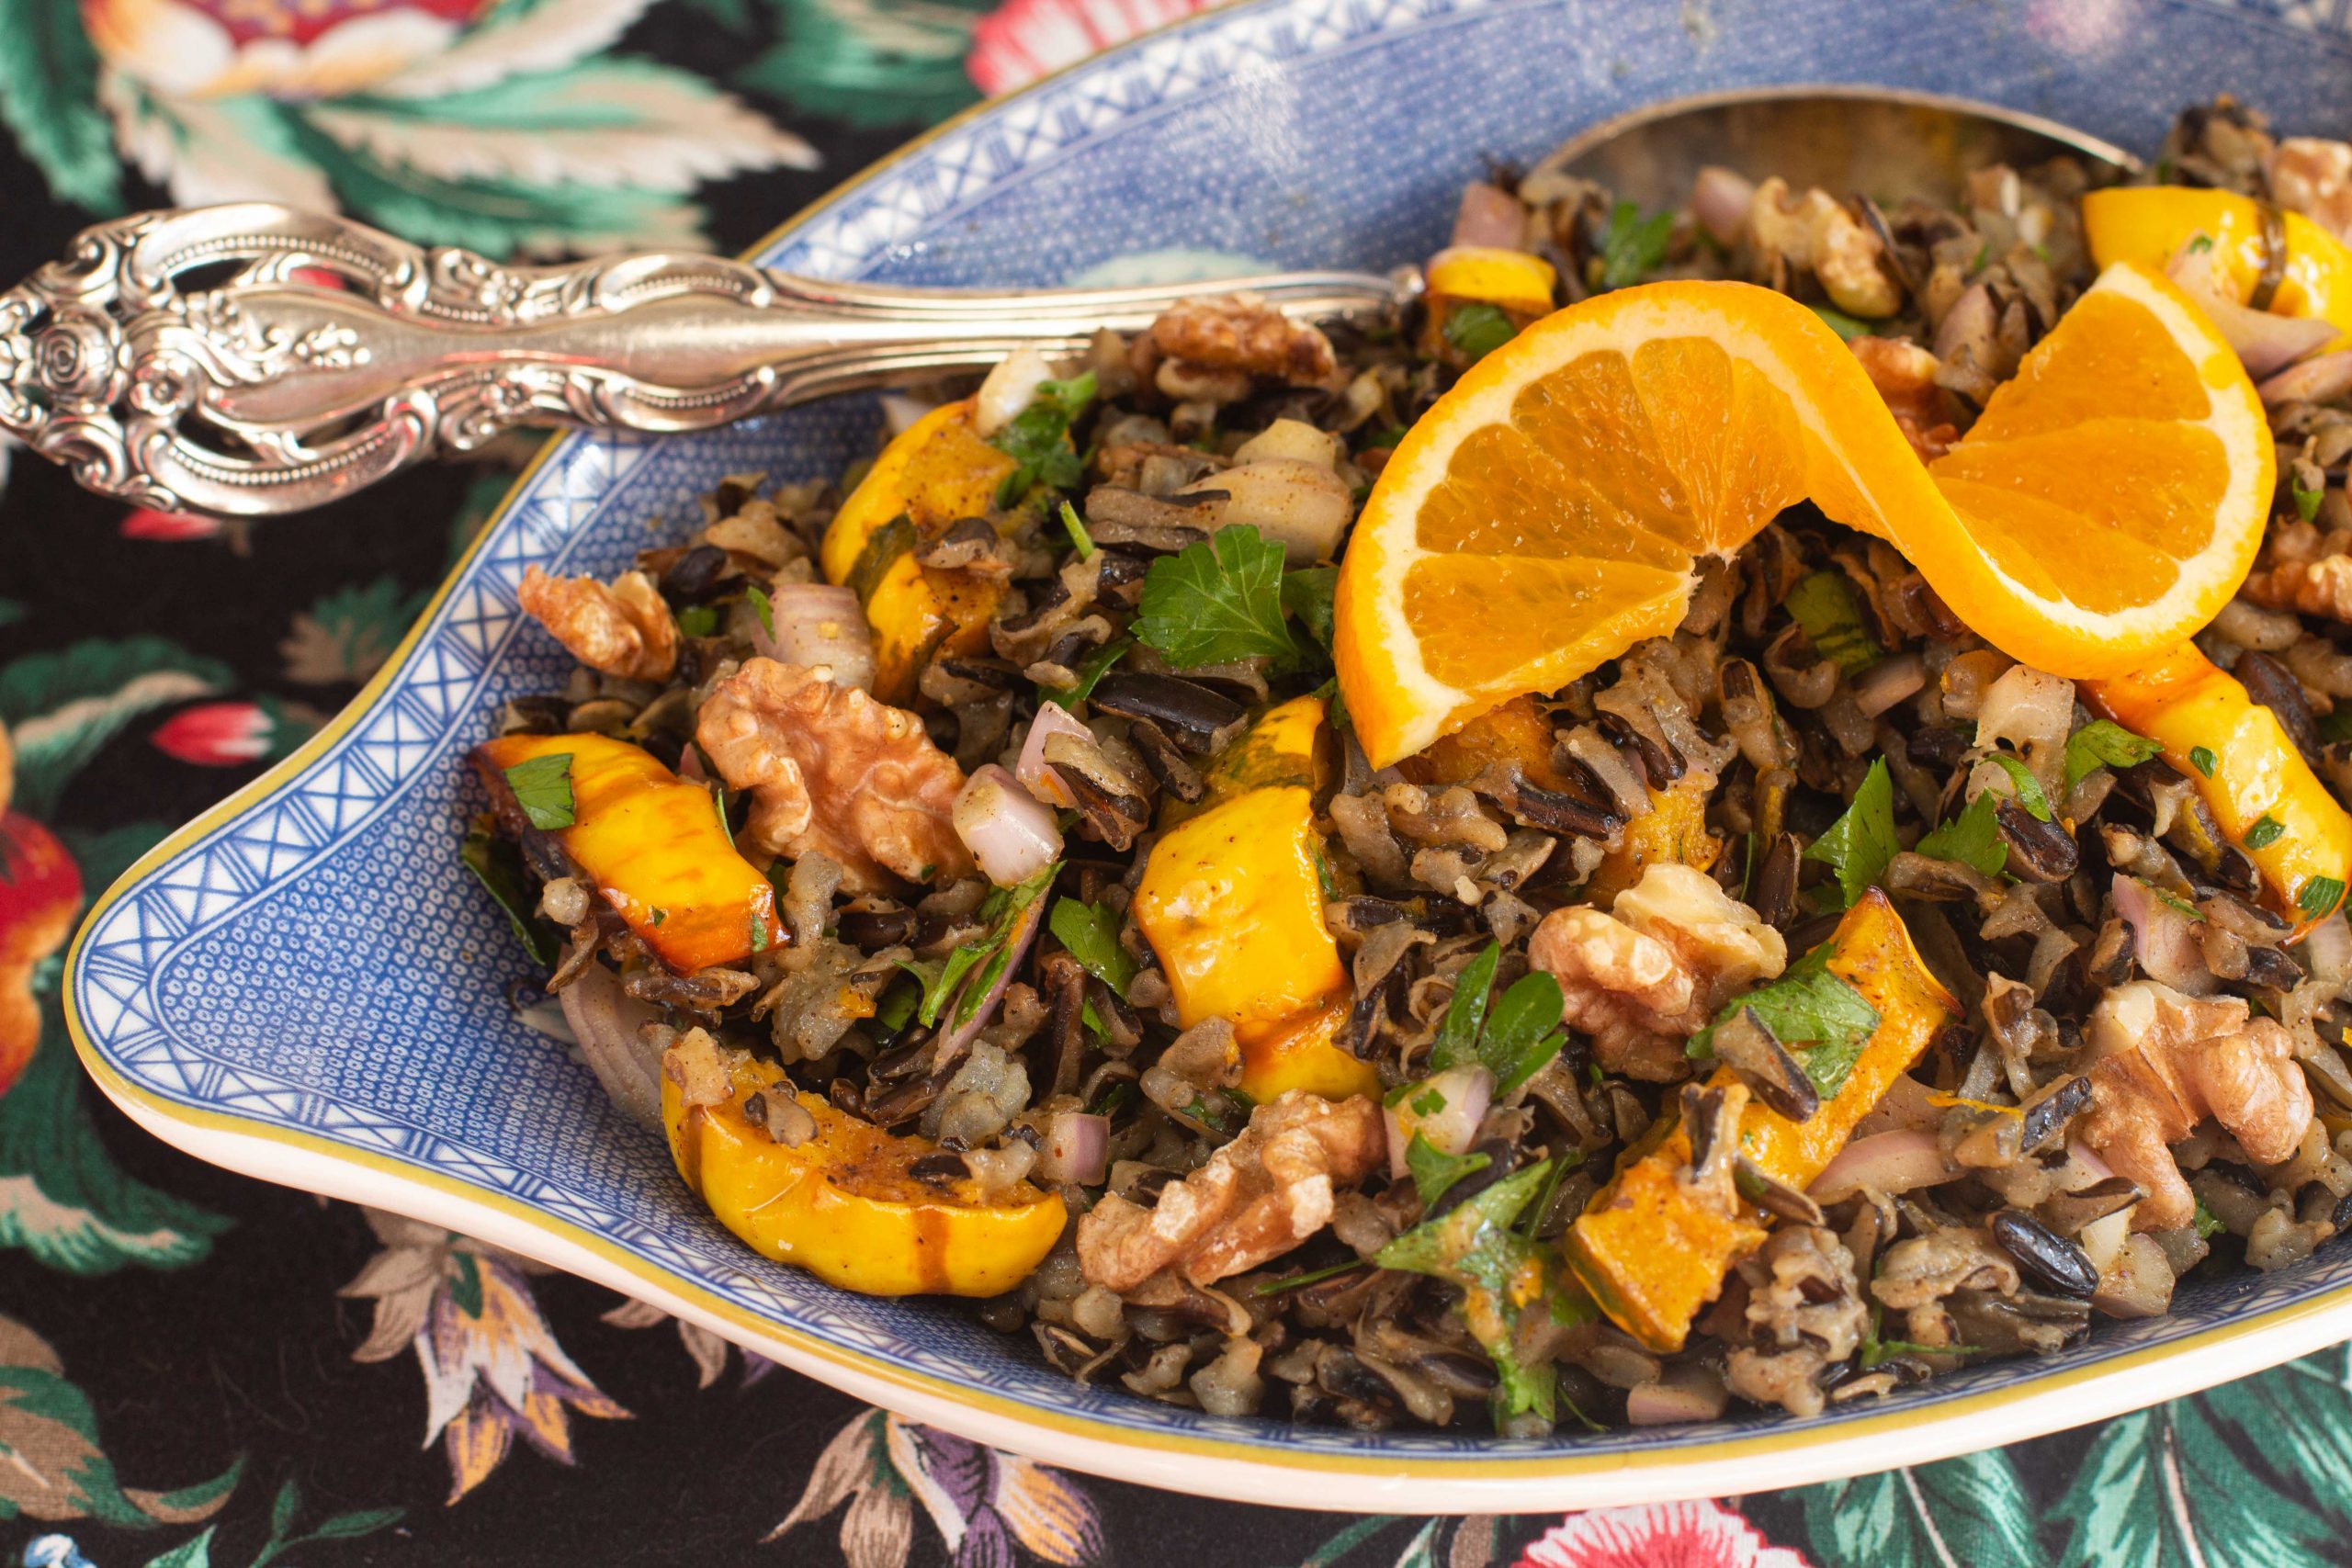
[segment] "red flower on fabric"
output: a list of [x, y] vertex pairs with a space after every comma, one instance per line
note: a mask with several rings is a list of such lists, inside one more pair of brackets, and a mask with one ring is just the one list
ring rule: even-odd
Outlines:
[[993, 95], [1022, 87], [1057, 70], [1212, 5], [1216, 0], [1011, 0], [978, 22], [967, 62], [967, 74], [985, 92]]
[[[32, 986], [33, 970], [66, 940], [82, 903], [83, 887], [79, 867], [56, 837], [44, 826], [20, 814], [6, 812], [6, 783], [0, 775], [0, 1093], [13, 1084], [33, 1055], [40, 1034], [40, 1005]], [[0, 737], [0, 761], [6, 758], [5, 737]]]
[[124, 538], [175, 542], [217, 537], [225, 526], [220, 519], [193, 513], [166, 512], [141, 507], [129, 513], [119, 522], [119, 532]]
[[252, 702], [232, 701], [204, 704], [184, 709], [158, 728], [150, 738], [158, 749], [178, 761], [199, 766], [234, 766], [260, 760], [270, 754], [278, 723], [262, 705]]
[[1710, 1500], [1597, 1510], [1566, 1517], [1525, 1547], [1516, 1568], [1811, 1568], [1800, 1552], [1770, 1543], [1739, 1513]]

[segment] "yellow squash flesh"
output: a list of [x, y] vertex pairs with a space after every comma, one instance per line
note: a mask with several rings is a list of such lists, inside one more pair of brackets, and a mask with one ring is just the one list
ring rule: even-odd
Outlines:
[[[910, 1174], [913, 1163], [940, 1150], [927, 1139], [894, 1135], [847, 1115], [819, 1096], [792, 1089], [780, 1067], [745, 1057], [733, 1069], [733, 1095], [721, 1105], [685, 1107], [666, 1074], [662, 1085], [662, 1117], [679, 1174], [726, 1227], [764, 1257], [803, 1268], [838, 1287], [874, 1296], [934, 1293], [987, 1298], [1013, 1289], [1033, 1271], [1057, 1240], [1069, 1216], [1061, 1198], [1023, 1181], [991, 1202], [970, 1178], [931, 1181]], [[741, 1105], [753, 1093], [793, 1096], [816, 1122], [817, 1133], [796, 1147], [787, 1147], [742, 1118]]]
[[1169, 830], [1155, 844], [1132, 902], [1136, 925], [1159, 956], [1183, 1027], [1221, 1016], [1233, 1023], [1243, 1058], [1242, 1090], [1261, 1103], [1296, 1087], [1331, 1098], [1377, 1091], [1377, 1073], [1335, 1042], [1349, 1005], [1349, 976], [1323, 918], [1323, 887], [1310, 791], [1303, 785], [1278, 785], [1248, 790]]
[[[2275, 908], [2306, 927], [2335, 908], [2352, 874], [2352, 818], [2314, 774], [2268, 707], [2255, 702], [2241, 682], [2213, 665], [2192, 645], [2185, 644], [2126, 678], [2087, 683], [2084, 691], [2091, 705], [2120, 724], [2163, 745], [2165, 760], [2193, 783], [2219, 826], [2262, 873]], [[2315, 877], [2335, 883], [2334, 897], [2309, 891]], [[2279, 830], [2261, 828], [2257, 845], [2246, 838], [2266, 818]], [[2209, 752], [2210, 768], [2199, 765], [2198, 750]]]
[[1721, 852], [1722, 843], [1706, 829], [1705, 813], [1713, 781], [1691, 773], [1665, 790], [1648, 789], [1651, 811], [1627, 823], [1618, 846], [1608, 852], [1584, 891], [1585, 901], [1605, 908], [1619, 892], [1639, 881], [1648, 866], [1655, 864], [1684, 864], [1703, 871], [1713, 866]]
[[[2234, 287], [2236, 303], [2249, 304], [2263, 269], [2266, 251], [2262, 209], [2252, 197], [2219, 190], [2165, 186], [2116, 187], [2086, 194], [2082, 206], [2086, 239], [2094, 260], [2102, 267], [2117, 261], [2131, 261], [2162, 271], [2183, 245], [2200, 233], [2213, 242], [2213, 275]], [[2352, 334], [2352, 248], [2300, 213], [2281, 212], [2286, 263], [2267, 309], [2273, 314], [2318, 318]], [[2341, 336], [2327, 345], [2331, 350], [2352, 345], [2352, 337]]]
[[[1698, 1313], [1719, 1293], [1726, 1271], [1767, 1238], [1762, 1215], [1746, 1205], [1731, 1214], [1688, 1196], [1678, 1177], [1691, 1155], [1688, 1136], [1678, 1124], [1663, 1140], [1624, 1165], [1574, 1224], [1566, 1243], [1569, 1263], [1610, 1319], [1647, 1346], [1663, 1353], [1679, 1350]], [[1758, 1103], [1749, 1103], [1741, 1124], [1741, 1150], [1761, 1169], [1789, 1187], [1804, 1190], [1844, 1145], [1855, 1127], [1959, 1010], [1953, 998], [1927, 971], [1889, 899], [1873, 887], [1843, 919], [1833, 935], [1828, 970], [1849, 983], [1879, 1014], [1879, 1022], [1842, 1087], [1807, 1120], [1797, 1123]], [[1718, 1068], [1710, 1084], [1735, 1082], [1729, 1068]]]
[[1268, 709], [1247, 732], [1217, 753], [1202, 773], [1205, 789], [1202, 800], [1188, 805], [1170, 795], [1163, 795], [1159, 825], [1165, 829], [1254, 789], [1296, 784], [1318, 793], [1328, 783], [1331, 770], [1329, 748], [1324, 744], [1326, 706], [1322, 698], [1310, 695], [1293, 699]]
[[718, 817], [716, 798], [707, 786], [680, 780], [641, 748], [601, 735], [506, 735], [475, 749], [480, 764], [499, 772], [538, 757], [569, 754], [575, 823], [551, 835], [608, 904], [666, 964], [682, 974], [741, 960], [786, 937], [776, 918], [775, 887], [737, 852]]
[[[902, 518], [911, 526], [913, 543], [929, 543], [957, 520], [989, 516], [1000, 487], [1016, 467], [1013, 459], [977, 435], [971, 425], [971, 399], [936, 407], [889, 443], [828, 525], [819, 560], [829, 582], [849, 583], [874, 537]], [[989, 579], [924, 568], [910, 548], [897, 555], [871, 582], [858, 583], [876, 640], [876, 698], [901, 705], [911, 695], [921, 667], [936, 650], [979, 653], [987, 647], [987, 627], [1001, 598], [1002, 587]]]

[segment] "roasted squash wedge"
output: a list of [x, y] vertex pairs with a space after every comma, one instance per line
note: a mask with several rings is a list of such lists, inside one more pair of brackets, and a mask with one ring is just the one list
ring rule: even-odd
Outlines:
[[1136, 924], [1159, 958], [1183, 1026], [1219, 1017], [1231, 1021], [1243, 1055], [1243, 1091], [1261, 1103], [1296, 1087], [1333, 1099], [1378, 1090], [1374, 1069], [1336, 1043], [1350, 1004], [1349, 976], [1323, 918], [1324, 877], [1309, 790], [1303, 784], [1248, 789], [1164, 833], [1155, 845], [1132, 902]]
[[[972, 1178], [926, 1179], [911, 1174], [916, 1163], [940, 1151], [927, 1139], [892, 1134], [850, 1116], [817, 1095], [793, 1089], [781, 1067], [746, 1056], [732, 1066], [732, 1096], [719, 1106], [684, 1106], [677, 1085], [663, 1077], [662, 1113], [680, 1175], [729, 1229], [763, 1256], [803, 1268], [838, 1287], [871, 1295], [933, 1293], [984, 1297], [1012, 1290], [1031, 1273], [1057, 1240], [1069, 1216], [1061, 1198], [1023, 1181], [993, 1199], [983, 1197]], [[742, 1106], [753, 1094], [793, 1097], [815, 1122], [815, 1135], [790, 1148], [744, 1119]]]
[[2352, 818], [2304, 761], [2275, 716], [2191, 644], [2184, 644], [2128, 677], [2088, 683], [2084, 692], [2089, 703], [2116, 722], [2162, 745], [2166, 761], [2192, 781], [2221, 829], [2246, 853], [2264, 876], [2274, 908], [2305, 929], [2337, 908], [2352, 877]]
[[[1624, 1163], [1574, 1224], [1566, 1241], [1569, 1264], [1608, 1317], [1645, 1345], [1663, 1353], [1680, 1349], [1697, 1313], [1719, 1293], [1726, 1271], [1766, 1239], [1763, 1213], [1743, 1203], [1730, 1213], [1693, 1197], [1680, 1179], [1692, 1150], [1679, 1125]], [[1839, 1087], [1805, 1122], [1793, 1122], [1760, 1104], [1749, 1103], [1740, 1123], [1740, 1152], [1769, 1176], [1801, 1191], [1829, 1164], [1864, 1116], [1959, 1010], [1956, 1002], [1925, 967], [1891, 901], [1874, 887], [1846, 914], [1832, 937], [1826, 968], [1860, 994], [1879, 1018]], [[1735, 1081], [1727, 1067], [1709, 1080], [1718, 1086]]]
[[1584, 898], [1597, 907], [1607, 908], [1618, 893], [1638, 882], [1651, 864], [1683, 864], [1703, 871], [1713, 867], [1722, 850], [1721, 842], [1708, 829], [1704, 817], [1713, 781], [1690, 774], [1665, 790], [1648, 789], [1651, 811], [1626, 823], [1618, 846], [1609, 851], [1585, 888]]
[[512, 829], [526, 821], [506, 777], [507, 770], [540, 759], [566, 756], [572, 825], [549, 830], [555, 840], [610, 907], [666, 964], [682, 974], [737, 961], [787, 938], [776, 916], [775, 889], [764, 875], [735, 851], [709, 787], [681, 780], [639, 747], [599, 734], [503, 736], [476, 747], [472, 759]]
[[979, 653], [987, 648], [987, 627], [1001, 598], [1001, 585], [971, 574], [925, 569], [914, 554], [959, 519], [989, 516], [1000, 487], [1017, 467], [1013, 459], [980, 437], [971, 426], [971, 399], [934, 408], [889, 443], [828, 525], [819, 560], [828, 581], [855, 587], [876, 634], [876, 671], [874, 695], [887, 703], [904, 704], [923, 664], [936, 650]]

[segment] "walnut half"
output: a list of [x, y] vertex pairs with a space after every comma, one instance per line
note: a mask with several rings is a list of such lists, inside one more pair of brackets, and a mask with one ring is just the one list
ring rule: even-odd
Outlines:
[[1724, 1003], [1758, 981], [1778, 977], [1786, 964], [1786, 942], [1750, 908], [1727, 896], [1712, 878], [1688, 865], [1659, 863], [1649, 866], [1639, 883], [1619, 894], [1610, 914], [1584, 906], [1566, 907], [1545, 917], [1529, 941], [1529, 962], [1560, 981], [1566, 1026], [1591, 1035], [1598, 1058], [1605, 1068], [1650, 1081], [1670, 1082], [1688, 1075], [1683, 1043], [1710, 1021]]
[[1079, 1220], [1075, 1239], [1084, 1280], [1126, 1295], [1166, 1269], [1196, 1285], [1204, 1285], [1257, 1266], [1292, 1250], [1330, 1223], [1337, 1191], [1358, 1185], [1386, 1156], [1381, 1108], [1367, 1096], [1332, 1101], [1299, 1089], [1256, 1108], [1246, 1129], [1193, 1174], [1164, 1188], [1149, 1210], [1112, 1193]]
[[2247, 1002], [2238, 998], [2193, 998], [2154, 981], [2137, 981], [2111, 989], [2093, 1012], [2085, 1033], [2092, 1055], [2092, 1103], [2078, 1125], [2079, 1137], [2118, 1174], [2134, 1180], [2149, 1194], [2133, 1212], [2132, 1230], [2165, 1231], [2190, 1223], [2196, 1201], [2169, 1149], [2210, 1115], [2236, 1138], [2249, 1159], [2258, 1165], [2277, 1164], [2295, 1154], [2315, 1112], [2310, 1088], [2294, 1056], [2294, 1036], [2275, 1020], [2251, 1016]]
[[517, 590], [518, 605], [536, 619], [579, 661], [607, 675], [652, 682], [667, 681], [675, 668], [678, 629], [652, 579], [641, 571], [626, 572], [608, 586], [591, 577], [561, 578], [549, 576], [535, 564], [528, 568]]
[[701, 705], [695, 739], [730, 789], [752, 792], [752, 805], [744, 837], [749, 848], [791, 859], [820, 852], [842, 867], [842, 887], [854, 892], [880, 889], [898, 878], [917, 882], [961, 877], [972, 870], [971, 857], [952, 826], [951, 807], [965, 780], [959, 767], [932, 743], [917, 716], [876, 701], [865, 692], [837, 685], [814, 669], [754, 657], [716, 687]]

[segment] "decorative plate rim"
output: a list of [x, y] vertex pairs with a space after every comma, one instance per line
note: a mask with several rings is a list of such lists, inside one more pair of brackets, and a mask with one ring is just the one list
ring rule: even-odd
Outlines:
[[[1296, 1450], [1261, 1437], [1136, 1427], [1032, 1404], [778, 1323], [625, 1248], [591, 1227], [458, 1177], [255, 1116], [176, 1102], [128, 1077], [96, 1044], [80, 1001], [87, 944], [107, 913], [159, 867], [272, 799], [372, 716], [544, 469], [588, 437], [558, 434], [537, 452], [379, 670], [337, 716], [283, 761], [164, 838], [92, 903], [66, 953], [62, 987], [68, 1032], [85, 1072], [141, 1128], [192, 1155], [236, 1172], [436, 1223], [649, 1302], [852, 1395], [970, 1438], [1089, 1473], [1276, 1507], [1299, 1506], [1298, 1477], [1317, 1477], [1317, 1507], [1370, 1512], [1464, 1513], [1591, 1506], [1748, 1493], [1884, 1471], [2059, 1431], [2211, 1387], [2352, 1337], [2352, 1280], [2084, 1364], [1940, 1399], [1841, 1416], [1827, 1427], [1791, 1421], [1737, 1433], [1588, 1452], [1492, 1441], [1464, 1452]], [[856, 199], [920, 153], [967, 128], [1047, 96], [1071, 78], [1112, 70], [1174, 35], [1246, 27], [1258, 13], [1289, 11], [1297, 0], [1237, 0], [1170, 22], [1007, 95], [977, 104], [854, 173], [771, 231], [744, 254], [752, 259], [852, 213]], [[1387, 13], [1420, 20], [1530, 4], [1531, 0], [1391, 0]], [[1355, 39], [1386, 30], [1372, 23]]]

